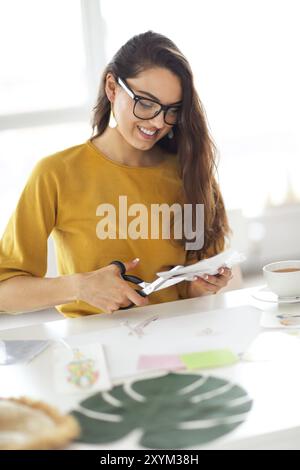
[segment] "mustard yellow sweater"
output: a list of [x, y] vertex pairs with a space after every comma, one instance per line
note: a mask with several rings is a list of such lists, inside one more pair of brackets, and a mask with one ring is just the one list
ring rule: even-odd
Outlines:
[[[148, 282], [152, 282], [156, 277], [157, 272], [168, 269], [177, 264], [186, 265], [186, 254], [184, 247], [169, 239], [163, 239], [161, 232], [158, 239], [124, 237], [120, 231], [117, 217], [115, 230], [116, 238], [99, 239], [103, 212], [98, 208], [103, 204], [110, 204], [115, 208], [118, 217], [119, 196], [126, 196], [128, 207], [137, 203], [141, 203], [150, 210], [151, 204], [172, 204], [179, 201], [179, 196], [182, 183], [178, 173], [178, 164], [176, 156], [169, 155], [161, 164], [154, 167], [130, 167], [110, 160], [98, 150], [91, 140], [82, 144], [62, 151], [42, 159], [35, 167], [22, 193], [15, 211], [9, 221], [0, 244], [0, 281], [19, 275], [27, 275], [44, 277], [47, 270], [47, 239], [51, 233], [55, 242], [58, 270], [61, 275], [92, 271], [108, 265], [112, 260], [129, 261], [139, 256], [140, 262], [137, 268], [131, 273], [141, 277]], [[72, 317], [102, 312], [82, 301], [58, 306], [58, 310], [66, 316]], [[157, 303], [177, 300], [185, 295], [183, 285], [177, 285], [154, 293], [149, 297], [150, 303]]]

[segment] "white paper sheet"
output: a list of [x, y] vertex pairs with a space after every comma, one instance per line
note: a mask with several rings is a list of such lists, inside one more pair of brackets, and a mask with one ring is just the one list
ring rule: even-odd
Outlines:
[[[120, 326], [102, 331], [71, 337], [67, 342], [74, 347], [76, 343], [83, 344], [95, 343], [98, 339], [104, 346], [111, 377], [115, 379], [132, 375], [137, 372], [137, 365], [139, 354], [177, 354], [218, 349], [229, 349], [238, 354], [244, 353], [260, 331], [260, 321], [261, 311], [256, 308], [247, 305], [228, 309], [221, 309], [208, 312], [201, 312], [193, 314], [184, 314], [170, 318], [159, 318], [146, 326], [143, 330], [144, 334], [140, 336], [130, 334], [130, 330], [120, 322]], [[133, 327], [139, 322], [130, 321]]]
[[271, 331], [261, 333], [251, 344], [249, 348], [243, 356], [242, 360], [252, 362], [278, 361], [288, 363], [294, 362], [298, 363], [300, 354], [300, 343], [298, 335], [294, 336], [290, 334], [294, 332]]
[[200, 276], [206, 274], [215, 275], [218, 273], [218, 269], [222, 267], [226, 267], [231, 268], [236, 265], [242, 262], [246, 259], [245, 255], [234, 250], [227, 250], [215, 256], [195, 263], [189, 266], [172, 268], [172, 270], [163, 272], [158, 272], [157, 275], [163, 278], [168, 279], [175, 275], [198, 275]]

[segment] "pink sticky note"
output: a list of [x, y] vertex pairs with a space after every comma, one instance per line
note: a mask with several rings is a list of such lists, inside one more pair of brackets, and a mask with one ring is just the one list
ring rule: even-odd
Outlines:
[[140, 355], [138, 362], [138, 369], [153, 369], [174, 370], [181, 369], [185, 368], [185, 366], [178, 356], [174, 355]]

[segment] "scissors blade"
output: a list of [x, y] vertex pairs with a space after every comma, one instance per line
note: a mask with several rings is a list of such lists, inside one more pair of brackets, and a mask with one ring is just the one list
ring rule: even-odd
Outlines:
[[165, 280], [161, 278], [159, 278], [157, 279], [151, 283], [144, 283], [143, 282], [144, 286], [142, 286], [142, 282], [141, 284], [138, 284], [142, 287], [144, 287], [142, 290], [146, 295], [148, 295], [155, 291], [159, 286], [165, 282]]
[[181, 282], [187, 279], [186, 278], [185, 276], [177, 276], [175, 277], [170, 279], [164, 280], [164, 283], [159, 285], [155, 290], [156, 291], [166, 288]]
[[160, 278], [160, 277], [153, 282], [147, 285], [142, 289], [145, 294], [148, 295], [156, 291], [169, 287], [185, 280], [187, 278], [184, 276], [176, 276], [175, 278], [169, 279]]

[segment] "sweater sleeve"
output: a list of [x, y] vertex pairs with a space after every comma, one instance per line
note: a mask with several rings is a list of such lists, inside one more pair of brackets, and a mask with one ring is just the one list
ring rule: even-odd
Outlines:
[[28, 275], [40, 277], [44, 277], [47, 270], [47, 240], [52, 230], [56, 223], [57, 203], [57, 182], [55, 174], [49, 163], [49, 157], [41, 160], [34, 168], [21, 195], [16, 208], [8, 223], [3, 236], [0, 242], [0, 281], [2, 281], [18, 275]]

